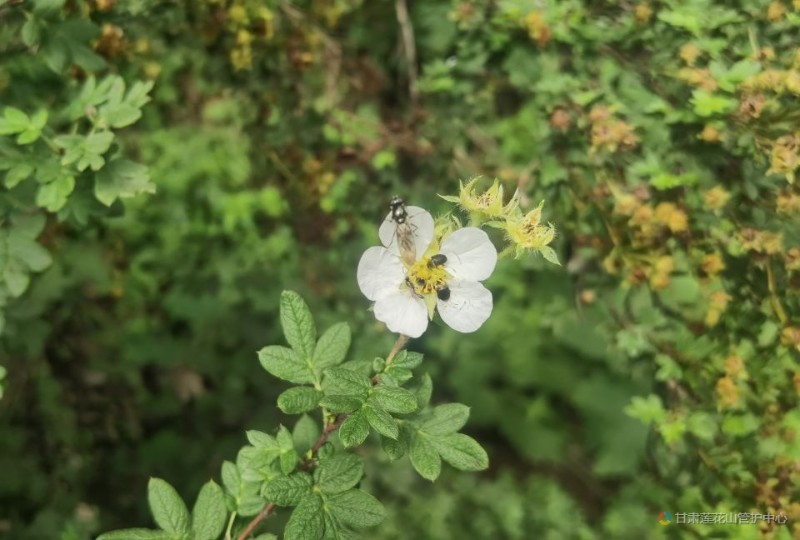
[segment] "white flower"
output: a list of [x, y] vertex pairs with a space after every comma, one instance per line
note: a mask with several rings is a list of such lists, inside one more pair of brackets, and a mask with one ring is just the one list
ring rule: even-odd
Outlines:
[[[403, 264], [396, 236], [397, 225], [388, 216], [378, 231], [383, 247], [372, 247], [366, 250], [358, 265], [357, 278], [360, 289], [367, 298], [375, 302], [374, 315], [393, 332], [415, 338], [423, 335], [435, 306], [445, 323], [457, 331], [467, 333], [476, 331], [488, 318], [493, 308], [492, 293], [479, 282], [489, 278], [496, 264], [497, 251], [485, 232], [478, 228], [468, 227], [457, 230], [444, 239], [439, 249], [429, 253], [434, 234], [434, 221], [430, 213], [418, 207], [407, 207], [408, 221], [416, 250], [417, 261], [409, 267]], [[431, 258], [437, 254], [446, 257], [444, 264], [436, 265], [443, 257]]]

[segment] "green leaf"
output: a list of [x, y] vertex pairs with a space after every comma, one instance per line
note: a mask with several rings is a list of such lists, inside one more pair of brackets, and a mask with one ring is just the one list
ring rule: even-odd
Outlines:
[[267, 346], [258, 352], [258, 358], [263, 368], [275, 377], [297, 384], [310, 383], [314, 382], [314, 376], [306, 363], [300, 360], [294, 350], [281, 346]]
[[388, 369], [397, 368], [414, 369], [420, 365], [424, 357], [422, 353], [413, 352], [402, 350], [395, 358]]
[[114, 135], [113, 132], [107, 131], [100, 131], [88, 135], [83, 142], [83, 146], [88, 153], [99, 155], [103, 154], [108, 151], [114, 139]]
[[323, 386], [326, 395], [343, 395], [352, 396], [365, 399], [371, 387], [370, 378], [363, 374], [344, 367], [334, 367], [326, 370], [323, 382]]
[[417, 434], [412, 440], [409, 450], [409, 456], [414, 469], [424, 478], [430, 481], [434, 481], [439, 475], [441, 471], [441, 459], [439, 454], [425, 435]]
[[315, 483], [318, 484], [322, 492], [330, 494], [343, 492], [354, 487], [362, 479], [364, 465], [362, 459], [350, 453], [342, 453], [329, 458], [320, 460], [318, 467], [314, 474]]
[[359, 410], [348, 417], [342, 424], [339, 429], [339, 437], [345, 448], [350, 448], [362, 444], [369, 434], [369, 424], [363, 410]]
[[34, 168], [31, 164], [23, 163], [10, 168], [6, 173], [4, 183], [7, 188], [11, 189], [18, 185], [21, 182], [29, 177], [34, 172]]
[[317, 496], [313, 494], [307, 494], [293, 511], [284, 531], [284, 540], [318, 540], [322, 538], [324, 533], [324, 514], [322, 504], [322, 500]]
[[227, 513], [223, 491], [218, 484], [211, 480], [204, 485], [201, 489], [192, 511], [192, 523], [191, 528], [194, 535], [194, 540], [217, 540], [221, 535], [226, 524]]
[[22, 111], [13, 107], [6, 107], [0, 120], [0, 135], [9, 135], [23, 132], [23, 131], [27, 130], [31, 123], [30, 118]]
[[299, 459], [294, 448], [294, 441], [292, 436], [288, 429], [285, 426], [281, 425], [277, 437], [277, 441], [280, 448], [280, 467], [283, 474], [288, 474], [293, 470]]
[[658, 424], [663, 422], [666, 418], [666, 412], [658, 395], [650, 394], [645, 398], [638, 396], [633, 396], [629, 405], [625, 407], [624, 412], [629, 416], [637, 419], [646, 424], [654, 423]]
[[320, 429], [316, 421], [304, 413], [298, 420], [293, 430], [292, 435], [295, 449], [299, 455], [303, 455], [313, 446], [320, 434]]
[[52, 264], [52, 258], [47, 250], [34, 240], [18, 234], [16, 230], [12, 228], [12, 233], [8, 239], [8, 252], [9, 256], [26, 266], [29, 271], [34, 272], [38, 272], [42, 271]]
[[150, 180], [147, 167], [126, 159], [116, 159], [109, 162], [95, 177], [95, 196], [104, 205], [109, 206], [119, 198], [129, 198], [142, 193], [155, 193], [156, 187]]
[[737, 103], [736, 99], [713, 94], [703, 90], [694, 90], [691, 99], [694, 109], [695, 114], [702, 117], [707, 117], [726, 114], [735, 110]]
[[429, 374], [425, 373], [421, 378], [420, 386], [415, 391], [415, 397], [416, 397], [419, 409], [424, 409], [429, 403], [432, 395], [433, 385], [432, 380]]
[[165, 481], [158, 478], [151, 478], [148, 485], [148, 501], [152, 515], [157, 525], [168, 532], [180, 535], [188, 533], [190, 529], [190, 517], [188, 509], [174, 488]]
[[420, 430], [432, 435], [445, 435], [457, 432], [466, 424], [470, 410], [466, 405], [454, 403], [437, 406], [433, 408], [420, 424]]
[[367, 404], [363, 410], [370, 425], [374, 429], [380, 434], [393, 439], [397, 439], [399, 435], [399, 429], [396, 421], [390, 414], [383, 409], [374, 405]]
[[276, 478], [267, 484], [266, 489], [264, 494], [267, 500], [271, 501], [280, 506], [295, 506], [299, 504], [306, 495], [310, 493], [312, 482], [311, 475], [305, 472], [300, 472], [287, 476], [283, 476]]
[[253, 447], [274, 449], [276, 452], [280, 450], [277, 440], [272, 436], [256, 430], [248, 430], [246, 433], [248, 440]]
[[382, 504], [373, 496], [359, 489], [353, 489], [326, 498], [327, 506], [332, 514], [343, 524], [358, 528], [370, 527], [381, 523], [385, 517], [385, 511]]
[[457, 469], [464, 471], [478, 471], [487, 469], [489, 465], [488, 455], [478, 442], [466, 435], [459, 433], [455, 433], [442, 437], [431, 438], [432, 443], [440, 455], [442, 459]]
[[408, 414], [417, 410], [417, 401], [414, 394], [404, 388], [381, 385], [375, 388], [373, 392], [372, 397], [378, 406], [391, 413]]
[[551, 263], [559, 266], [561, 265], [558, 259], [556, 252], [549, 246], [543, 246], [537, 250], [541, 253], [544, 259]]
[[300, 414], [314, 409], [318, 404], [322, 394], [313, 388], [304, 386], [289, 389], [278, 395], [277, 404], [281, 411], [287, 414]]
[[381, 442], [382, 448], [389, 458], [394, 461], [403, 457], [406, 452], [406, 444], [403, 440], [403, 433], [401, 430], [401, 436], [397, 441], [386, 437], [381, 436]]
[[349, 348], [351, 340], [351, 333], [349, 325], [345, 322], [335, 324], [326, 330], [320, 338], [315, 347], [313, 357], [316, 368], [320, 370], [340, 364], [344, 359]]
[[51, 212], [56, 212], [62, 208], [66, 203], [70, 194], [73, 192], [75, 185], [75, 178], [72, 176], [62, 176], [49, 183], [41, 185], [37, 193], [36, 202], [37, 206], [44, 208]]
[[295, 291], [282, 291], [280, 305], [280, 320], [287, 341], [300, 358], [306, 361], [312, 361], [316, 342], [316, 330], [313, 318], [307, 304]]
[[18, 297], [24, 293], [28, 286], [30, 281], [30, 276], [22, 267], [19, 263], [9, 262], [3, 272], [3, 276], [6, 285], [12, 297]]
[[29, 18], [23, 26], [21, 32], [21, 36], [24, 44], [29, 47], [32, 47], [38, 44], [41, 38], [41, 34], [42, 30], [41, 26], [36, 18]]
[[363, 404], [363, 400], [352, 396], [330, 395], [331, 396], [326, 396], [320, 400], [319, 405], [333, 413], [350, 413], [360, 408]]
[[174, 536], [170, 533], [165, 531], [137, 528], [135, 529], [126, 529], [104, 533], [97, 537], [97, 540], [173, 540]]

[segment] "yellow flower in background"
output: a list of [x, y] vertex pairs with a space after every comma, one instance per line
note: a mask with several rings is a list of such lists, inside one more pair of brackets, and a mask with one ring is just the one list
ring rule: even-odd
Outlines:
[[518, 205], [518, 196], [516, 192], [509, 203], [504, 206], [504, 190], [499, 180], [495, 179], [490, 188], [482, 193], [476, 193], [475, 186], [481, 177], [475, 177], [465, 184], [460, 183], [459, 196], [439, 196], [444, 199], [458, 204], [474, 218], [480, 221], [508, 216]]
[[674, 203], [664, 202], [658, 204], [655, 209], [655, 216], [657, 221], [669, 228], [671, 232], [675, 233], [684, 232], [688, 229], [688, 216], [684, 211], [678, 208]]
[[548, 246], [556, 236], [555, 227], [550, 223], [545, 224], [541, 223], [542, 209], [545, 201], [541, 201], [540, 205], [523, 216], [509, 218], [506, 224], [506, 229], [508, 237], [516, 247], [516, 257], [520, 256], [527, 251], [539, 251], [549, 261], [555, 264], [560, 264], [553, 249]]
[[704, 192], [704, 200], [706, 207], [712, 210], [721, 210], [728, 202], [731, 196], [725, 189], [720, 186], [716, 186]]

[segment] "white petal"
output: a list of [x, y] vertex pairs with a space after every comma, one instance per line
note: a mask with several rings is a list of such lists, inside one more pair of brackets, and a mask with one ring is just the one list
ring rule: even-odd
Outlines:
[[375, 301], [382, 297], [397, 291], [405, 279], [405, 272], [401, 262], [397, 256], [390, 253], [385, 247], [371, 247], [365, 251], [360, 260], [357, 269], [357, 280], [362, 293], [370, 300]]
[[455, 231], [443, 241], [440, 252], [447, 257], [446, 268], [451, 275], [458, 279], [472, 281], [482, 281], [490, 276], [495, 267], [498, 255], [496, 249], [484, 231], [474, 227], [467, 227]]
[[390, 331], [414, 338], [421, 336], [426, 330], [428, 323], [428, 316], [426, 307], [422, 299], [413, 295], [407, 290], [396, 289], [394, 293], [385, 296], [377, 300], [374, 307], [374, 312], [376, 319], [386, 324]]
[[436, 306], [443, 321], [455, 330], [465, 333], [475, 332], [486, 321], [492, 312], [493, 302], [491, 292], [480, 283], [472, 281], [451, 281], [448, 285], [451, 293], [448, 301], [439, 300]]
[[[406, 209], [408, 217], [407, 222], [411, 229], [415, 244], [417, 257], [421, 257], [427, 249], [433, 238], [434, 234], [434, 220], [431, 214], [423, 208], [414, 206], [407, 206]], [[379, 237], [383, 245], [394, 253], [399, 253], [395, 232], [397, 228], [397, 224], [391, 219], [391, 211], [379, 227]]]

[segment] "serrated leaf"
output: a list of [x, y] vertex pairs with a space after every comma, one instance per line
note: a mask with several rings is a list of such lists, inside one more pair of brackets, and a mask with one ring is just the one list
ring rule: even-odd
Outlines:
[[317, 495], [309, 494], [304, 498], [293, 511], [284, 531], [284, 540], [317, 540], [321, 539], [324, 533], [324, 514], [322, 506], [322, 500]]
[[97, 537], [97, 540], [173, 540], [174, 536], [166, 531], [145, 529], [141, 528], [137, 528], [133, 529], [126, 529], [104, 533]]
[[271, 501], [280, 506], [295, 506], [299, 504], [306, 495], [310, 493], [312, 482], [311, 475], [304, 472], [299, 472], [288, 476], [283, 476], [276, 478], [267, 484], [264, 494], [267, 500]]
[[361, 458], [349, 453], [342, 453], [329, 458], [320, 460], [318, 467], [314, 474], [315, 483], [318, 484], [322, 492], [330, 494], [339, 493], [352, 488], [360, 481], [363, 475], [364, 464]]
[[368, 404], [362, 409], [370, 426], [380, 434], [393, 439], [397, 439], [399, 435], [399, 429], [396, 421], [390, 414], [383, 409], [374, 405]]
[[363, 374], [345, 367], [334, 367], [326, 370], [323, 382], [323, 388], [326, 395], [348, 395], [362, 399], [366, 398], [371, 386], [370, 378]]
[[109, 206], [116, 200], [120, 198], [129, 198], [144, 193], [155, 193], [156, 187], [150, 180], [148, 168], [145, 166], [126, 159], [113, 159], [95, 176], [95, 196], [104, 205]]
[[174, 488], [165, 481], [159, 478], [151, 478], [148, 484], [148, 501], [153, 518], [157, 525], [162, 529], [168, 532], [180, 535], [188, 533], [190, 529], [190, 517], [188, 509]]
[[464, 471], [478, 471], [487, 469], [489, 465], [488, 455], [478, 442], [466, 435], [459, 433], [454, 433], [446, 436], [431, 438], [431, 442], [440, 455], [442, 459], [457, 469]]
[[415, 470], [424, 478], [430, 481], [434, 481], [439, 475], [441, 471], [441, 457], [427, 437], [418, 434], [412, 439], [409, 451], [410, 460]]
[[385, 510], [380, 502], [376, 498], [362, 490], [352, 489], [326, 498], [327, 506], [332, 515], [343, 524], [358, 528], [370, 527], [381, 523], [385, 517]]
[[263, 368], [275, 377], [297, 384], [310, 383], [314, 382], [314, 377], [307, 364], [300, 359], [294, 351], [286, 347], [273, 345], [265, 347], [258, 352], [258, 358]]
[[420, 430], [432, 435], [445, 435], [456, 432], [462, 428], [467, 422], [469, 415], [469, 409], [466, 405], [454, 403], [435, 406], [420, 424]]
[[363, 404], [363, 400], [352, 396], [330, 395], [331, 396], [326, 396], [320, 400], [319, 405], [324, 408], [333, 413], [350, 413], [360, 408]]
[[347, 417], [339, 429], [339, 437], [345, 448], [350, 448], [362, 444], [369, 434], [369, 424], [362, 409]]
[[402, 350], [395, 358], [389, 368], [398, 368], [413, 369], [419, 366], [422, 362], [424, 355], [421, 353]]
[[317, 343], [314, 350], [314, 364], [318, 370], [322, 371], [327, 368], [335, 366], [339, 364], [344, 360], [351, 341], [351, 333], [349, 325], [345, 322], [341, 322], [333, 325], [324, 332]]
[[217, 540], [225, 528], [227, 513], [223, 491], [212, 479], [204, 485], [201, 489], [192, 511], [192, 523], [191, 528], [194, 535], [194, 540]]
[[281, 393], [278, 397], [277, 404], [281, 411], [287, 414], [299, 414], [310, 411], [317, 406], [323, 394], [311, 387], [303, 386], [291, 388]]
[[316, 342], [316, 330], [314, 321], [308, 306], [298, 293], [291, 291], [282, 291], [280, 305], [280, 320], [287, 341], [300, 358], [306, 361], [312, 361]]
[[398, 387], [380, 385], [375, 388], [371, 397], [379, 407], [391, 413], [408, 414], [417, 410], [417, 401], [415, 395], [408, 390]]

